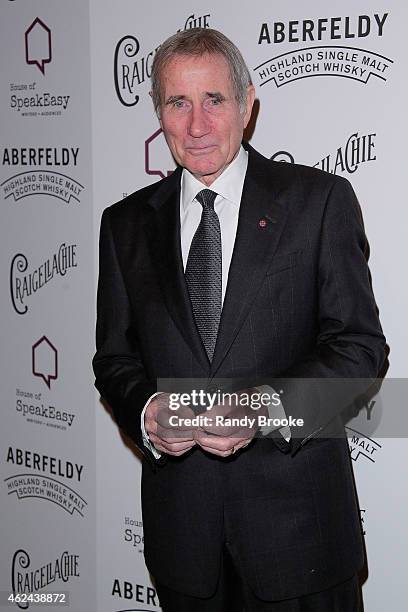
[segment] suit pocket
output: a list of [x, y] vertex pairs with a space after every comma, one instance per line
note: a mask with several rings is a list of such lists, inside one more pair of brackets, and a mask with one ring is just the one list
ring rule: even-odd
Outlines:
[[300, 259], [302, 253], [302, 249], [285, 254], [278, 255], [273, 258], [271, 263], [267, 271], [267, 276], [272, 275], [285, 270], [290, 269], [297, 265]]

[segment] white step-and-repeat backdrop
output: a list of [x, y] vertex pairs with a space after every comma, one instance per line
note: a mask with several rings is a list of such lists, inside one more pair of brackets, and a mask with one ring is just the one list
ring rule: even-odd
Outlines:
[[[103, 208], [133, 191], [170, 173], [175, 168], [152, 108], [149, 78], [155, 50], [173, 32], [197, 26], [217, 28], [240, 47], [251, 71], [258, 98], [251, 144], [266, 156], [287, 163], [300, 162], [349, 178], [358, 194], [371, 247], [373, 284], [385, 333], [391, 348], [388, 378], [406, 377], [407, 309], [404, 250], [408, 220], [405, 194], [408, 90], [406, 34], [408, 7], [398, 0], [326, 2], [322, 1], [254, 0], [247, 6], [224, 0], [143, 3], [130, 0], [51, 1], [1, 0], [0, 41], [0, 190], [1, 373], [0, 484], [1, 510], [0, 590], [45, 591], [68, 594], [71, 610], [109, 612], [159, 610], [159, 602], [143, 562], [143, 527], [140, 506], [140, 461], [130, 443], [124, 439], [94, 390], [90, 361], [93, 356], [99, 220]], [[405, 569], [408, 563], [406, 510], [408, 495], [404, 466], [407, 449], [404, 426], [399, 438], [366, 433], [370, 427], [350, 427], [350, 449], [355, 472], [368, 556], [368, 576], [364, 586], [365, 612], [403, 609], [405, 601]], [[378, 396], [365, 410], [367, 420], [393, 407]], [[33, 603], [16, 602], [10, 608], [28, 609]], [[47, 610], [60, 610], [60, 605], [48, 604]]]

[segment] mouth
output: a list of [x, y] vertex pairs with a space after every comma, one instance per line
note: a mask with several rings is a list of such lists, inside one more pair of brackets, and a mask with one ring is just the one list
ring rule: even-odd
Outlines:
[[201, 155], [209, 153], [216, 149], [216, 145], [210, 145], [206, 146], [198, 145], [200, 146], [186, 147], [187, 152], [192, 155]]

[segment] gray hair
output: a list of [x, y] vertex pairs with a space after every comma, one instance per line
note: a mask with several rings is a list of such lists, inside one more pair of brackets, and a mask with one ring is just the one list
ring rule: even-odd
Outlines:
[[167, 39], [156, 52], [152, 66], [151, 78], [152, 88], [152, 97], [155, 110], [160, 117], [160, 106], [162, 101], [161, 78], [164, 70], [175, 56], [201, 56], [205, 54], [219, 55], [225, 58], [229, 67], [231, 79], [241, 111], [244, 112], [247, 95], [247, 89], [252, 83], [251, 76], [241, 53], [234, 43], [219, 31], [208, 28], [194, 28], [179, 32]]

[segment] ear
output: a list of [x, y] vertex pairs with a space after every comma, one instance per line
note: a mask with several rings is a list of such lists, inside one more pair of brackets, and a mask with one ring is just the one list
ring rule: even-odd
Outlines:
[[255, 89], [253, 85], [249, 85], [247, 89], [247, 94], [245, 107], [243, 119], [244, 119], [244, 129], [246, 128], [250, 119], [255, 98]]

